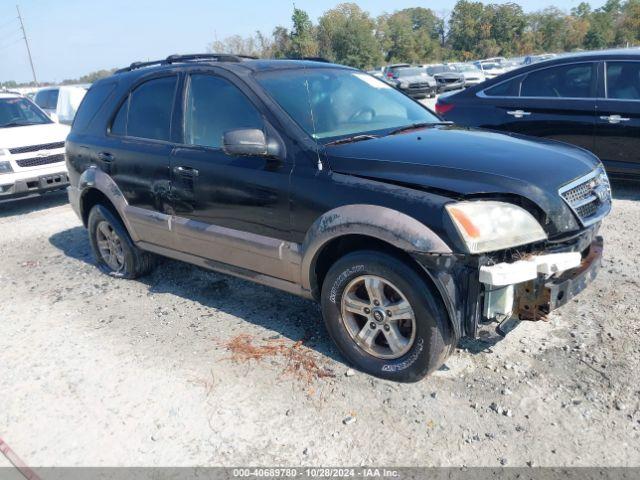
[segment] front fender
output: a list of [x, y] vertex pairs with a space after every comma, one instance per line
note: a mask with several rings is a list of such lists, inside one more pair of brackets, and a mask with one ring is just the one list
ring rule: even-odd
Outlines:
[[302, 244], [301, 279], [303, 289], [311, 290], [313, 282], [312, 278], [315, 270], [315, 263], [322, 248], [332, 240], [339, 237], [349, 235], [364, 235], [383, 241], [409, 253], [427, 253], [450, 254], [451, 250], [443, 240], [427, 226], [407, 214], [382, 206], [363, 204], [355, 204], [336, 208], [327, 212], [317, 219], [308, 231]]

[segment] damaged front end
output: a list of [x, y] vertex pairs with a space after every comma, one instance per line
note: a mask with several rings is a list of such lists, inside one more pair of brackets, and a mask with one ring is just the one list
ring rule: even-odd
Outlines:
[[[603, 237], [595, 237], [586, 249], [579, 251], [533, 254], [512, 263], [501, 263], [480, 268], [479, 278], [483, 288], [481, 326], [490, 327], [497, 322], [506, 322], [510, 320], [527, 320], [531, 321], [544, 320], [551, 311], [563, 305], [583, 290], [596, 276], [601, 264], [603, 249]], [[509, 329], [499, 325], [498, 333], [504, 333]]]
[[504, 336], [522, 320], [544, 320], [550, 312], [566, 303], [587, 287], [594, 280], [601, 265], [603, 250], [603, 238], [597, 235], [599, 225], [594, 225], [571, 239], [553, 242], [546, 242], [542, 245], [503, 252], [476, 256], [452, 255], [420, 255], [415, 257], [435, 283], [454, 322], [454, 328], [458, 337], [468, 337], [489, 340]]

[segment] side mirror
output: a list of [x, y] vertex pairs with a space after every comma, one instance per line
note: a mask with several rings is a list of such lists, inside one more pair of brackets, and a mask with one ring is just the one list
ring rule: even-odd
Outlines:
[[269, 150], [264, 132], [259, 129], [238, 129], [225, 132], [223, 135], [223, 149], [226, 154], [237, 156], [265, 156], [269, 155]]

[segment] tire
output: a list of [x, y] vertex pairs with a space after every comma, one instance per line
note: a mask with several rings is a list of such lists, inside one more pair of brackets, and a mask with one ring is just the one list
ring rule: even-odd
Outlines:
[[[401, 382], [417, 382], [440, 367], [453, 349], [454, 339], [445, 307], [436, 289], [404, 261], [391, 255], [375, 251], [357, 251], [344, 256], [331, 267], [323, 283], [321, 297], [322, 312], [327, 330], [340, 351], [355, 367], [362, 371], [380, 378]], [[379, 306], [374, 305], [376, 295], [383, 300]], [[411, 316], [406, 307], [407, 302], [410, 306]], [[362, 307], [362, 313], [352, 313]], [[397, 312], [396, 318], [387, 314]]]
[[[88, 220], [88, 228], [90, 243], [98, 268], [103, 272], [111, 276], [118, 278], [133, 279], [150, 273], [155, 264], [155, 258], [151, 253], [143, 251], [136, 247], [121, 220], [108, 208], [98, 203], [91, 209]], [[105, 247], [114, 253], [114, 258], [109, 259], [105, 252]], [[110, 240], [105, 237], [111, 236]]]

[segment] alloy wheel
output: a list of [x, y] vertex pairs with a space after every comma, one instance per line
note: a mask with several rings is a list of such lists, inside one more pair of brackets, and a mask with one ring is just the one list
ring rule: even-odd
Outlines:
[[96, 232], [96, 239], [100, 255], [109, 268], [115, 272], [119, 272], [124, 268], [125, 258], [122, 242], [114, 228], [106, 221], [102, 221], [97, 225]]
[[416, 323], [414, 311], [409, 302], [398, 287], [386, 279], [372, 275], [362, 275], [352, 280], [346, 287], [341, 302], [341, 313], [344, 324], [351, 337], [359, 347], [372, 356], [383, 359], [394, 359], [405, 355], [411, 348], [414, 342], [416, 333]]

